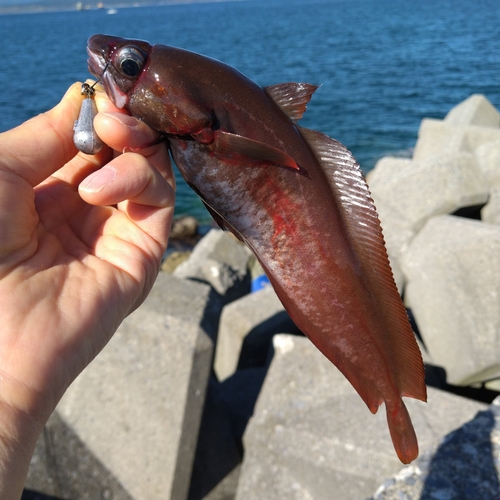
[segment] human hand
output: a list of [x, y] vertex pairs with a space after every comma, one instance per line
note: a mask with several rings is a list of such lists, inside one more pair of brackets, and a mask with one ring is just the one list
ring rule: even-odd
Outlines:
[[94, 122], [98, 134], [107, 145], [98, 155], [90, 156], [78, 153], [72, 142], [72, 128], [81, 106], [80, 84], [74, 84], [58, 106], [13, 130], [0, 134], [0, 483], [0, 498], [12, 498], [5, 492], [22, 491], [2, 488], [3, 471], [10, 469], [13, 475], [19, 474], [19, 458], [15, 459], [15, 468], [7, 462], [21, 453], [29, 457], [21, 469], [26, 471], [37, 436], [67, 387], [107, 343], [122, 320], [144, 300], [154, 283], [166, 245], [173, 215], [174, 195], [174, 180], [165, 143], [160, 143], [158, 135], [144, 124], [116, 109], [103, 93], [96, 92], [96, 102], [100, 112]]

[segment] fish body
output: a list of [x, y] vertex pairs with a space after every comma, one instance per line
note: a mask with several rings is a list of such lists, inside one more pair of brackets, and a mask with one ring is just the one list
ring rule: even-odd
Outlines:
[[406, 464], [418, 456], [418, 443], [402, 396], [427, 400], [422, 359], [391, 272], [377, 214], [359, 167], [347, 149], [338, 142], [318, 132], [302, 128], [297, 125], [316, 87], [308, 84], [288, 83], [262, 88], [231, 67], [209, 58], [173, 47], [95, 34], [88, 40], [89, 69], [102, 80], [113, 102], [167, 136], [174, 160], [187, 183], [197, 192], [219, 224], [232, 232], [252, 249], [264, 268], [276, 292], [292, 319], [328, 359], [334, 363], [348, 379], [374, 414], [384, 401], [390, 433], [400, 460]]

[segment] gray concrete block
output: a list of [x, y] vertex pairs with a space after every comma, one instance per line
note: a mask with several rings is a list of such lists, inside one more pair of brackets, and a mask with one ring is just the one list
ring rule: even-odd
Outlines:
[[[57, 477], [53, 477], [52, 469], [53, 457], [55, 454], [51, 453], [50, 445], [45, 438], [50, 424], [51, 420], [58, 419], [58, 415], [55, 411], [44, 429], [36, 444], [34, 452], [31, 460], [25, 485], [25, 489], [31, 489], [40, 491], [47, 495], [51, 495], [60, 494], [59, 482]], [[69, 448], [73, 448], [70, 444]]]
[[451, 216], [441, 216], [430, 220], [412, 243], [402, 260], [402, 267], [407, 279], [405, 301], [410, 305], [424, 342], [434, 362], [445, 368], [450, 384], [467, 384], [498, 377], [500, 373], [500, 301], [499, 297], [500, 283], [500, 230], [498, 226]]
[[267, 368], [258, 368], [240, 370], [233, 376], [219, 384], [212, 375], [205, 405], [190, 490], [189, 500], [233, 500], [236, 493], [243, 450], [242, 439], [244, 431], [251, 416], [266, 374]]
[[413, 154], [413, 160], [418, 161], [422, 161], [445, 154], [451, 154], [466, 150], [465, 127], [459, 127], [451, 123], [446, 123], [441, 120], [425, 118], [421, 122], [418, 133], [418, 137]]
[[476, 148], [485, 143], [500, 139], [500, 116], [498, 112], [484, 96], [475, 94], [453, 108], [442, 121], [434, 119], [424, 119], [421, 124], [416, 145], [414, 150], [413, 159], [418, 161], [440, 156], [444, 154], [450, 154], [462, 151], [467, 152], [474, 152]]
[[489, 408], [478, 413], [474, 418], [443, 438], [436, 447], [426, 452], [413, 464], [404, 468], [381, 485], [370, 500], [393, 500], [448, 499], [466, 499], [497, 500], [500, 494], [499, 478], [500, 474], [500, 401], [498, 397]]
[[500, 128], [495, 128], [472, 125], [464, 127], [459, 127], [443, 121], [432, 119], [424, 119], [420, 126], [418, 139], [414, 149], [413, 160], [418, 161], [426, 160], [443, 155], [452, 154], [462, 152], [474, 153], [476, 149], [487, 143], [500, 140]]
[[495, 379], [488, 382], [484, 384], [487, 389], [500, 393], [500, 377], [499, 379]]
[[418, 231], [428, 219], [434, 216], [453, 212], [461, 207], [476, 205], [486, 202], [488, 194], [488, 189], [481, 172], [477, 166], [474, 156], [467, 153], [460, 153], [451, 155], [445, 155], [425, 161], [413, 162], [413, 168], [407, 168], [398, 176], [378, 187], [372, 189], [372, 193], [380, 211], [386, 213], [390, 208], [394, 215], [405, 221], [407, 226]]
[[[488, 188], [482, 174], [477, 165], [474, 156], [468, 153], [455, 153], [420, 161], [404, 162], [381, 162], [381, 171], [372, 177], [375, 181], [370, 188], [381, 222], [390, 259], [399, 287], [401, 279], [398, 273], [402, 254], [406, 251], [411, 241], [430, 218], [438, 215], [452, 213], [462, 207], [486, 203], [488, 196]], [[398, 172], [394, 172], [398, 165], [402, 166]]]
[[[395, 282], [401, 293], [404, 287], [404, 277], [399, 264], [399, 258], [401, 251], [415, 235], [415, 231], [405, 225], [405, 221], [397, 219], [390, 208], [384, 209], [384, 201], [387, 195], [387, 184], [397, 184], [397, 177], [407, 175], [414, 167], [413, 161], [407, 158], [391, 157], [384, 157], [377, 162], [374, 169], [369, 172], [367, 176], [367, 180], [379, 217], [383, 233], [389, 259]], [[381, 209], [377, 208], [380, 203]]]
[[242, 457], [241, 443], [234, 431], [231, 416], [221, 397], [221, 386], [212, 375], [209, 384], [203, 414], [191, 481], [188, 499], [193, 500], [223, 499], [225, 494], [235, 494], [240, 464]]
[[444, 120], [445, 122], [461, 127], [472, 125], [476, 125], [484, 127], [489, 127], [500, 128], [500, 114], [484, 95], [478, 94], [473, 94], [449, 111]]
[[486, 205], [481, 209], [481, 220], [486, 223], [500, 225], [500, 185], [491, 188], [488, 201]]
[[[329, 500], [336, 498], [346, 500], [367, 498], [385, 479], [402, 468], [393, 448], [387, 427], [385, 411], [383, 406], [376, 415], [372, 415], [349, 383], [340, 373], [306, 338], [278, 334], [274, 339], [274, 356], [252, 418], [245, 434], [245, 451], [236, 500], [265, 500], [300, 499]], [[408, 399], [407, 403], [419, 440], [421, 451], [431, 447], [437, 439], [463, 423], [485, 406], [430, 388], [428, 404]]]
[[43, 432], [38, 441], [31, 462], [25, 488], [30, 491], [39, 493], [41, 498], [45, 498], [64, 499], [93, 500], [98, 499], [134, 500], [113, 475], [92, 453], [72, 430], [60, 417], [57, 412], [54, 412], [45, 427]]
[[486, 143], [477, 148], [474, 154], [478, 165], [482, 172], [489, 187], [500, 187], [500, 140], [499, 140]]
[[464, 149], [469, 152], [473, 153], [480, 147], [491, 142], [496, 142], [500, 140], [500, 129], [496, 128], [483, 127], [477, 126], [469, 126], [465, 131], [464, 145]]
[[251, 253], [249, 249], [229, 233], [217, 229], [213, 229], [203, 237], [196, 246], [188, 259], [177, 267], [173, 273], [176, 277], [200, 281], [208, 283], [221, 295], [231, 294], [229, 300], [233, 300], [249, 292], [250, 288], [250, 279], [248, 269], [248, 264]]
[[413, 169], [413, 161], [408, 158], [394, 157], [388, 156], [380, 159], [372, 170], [367, 174], [366, 179], [371, 191], [385, 185], [387, 182], [391, 182], [400, 175], [404, 175], [405, 171]]
[[[214, 369], [220, 382], [233, 374], [239, 368], [246, 368], [264, 364], [272, 336], [277, 333], [285, 333], [298, 332], [271, 286], [268, 286], [258, 292], [250, 294], [225, 306], [222, 312], [217, 340], [214, 364]], [[246, 352], [241, 353], [245, 344]]]
[[161, 273], [150, 295], [142, 306], [124, 321], [108, 345], [67, 391], [56, 410], [64, 422], [85, 445], [96, 459], [106, 467], [134, 500], [184, 499], [187, 495], [213, 352], [213, 344], [209, 337], [214, 334], [202, 326], [216, 328], [221, 306], [210, 304], [213, 293], [208, 285], [178, 279], [166, 273]]

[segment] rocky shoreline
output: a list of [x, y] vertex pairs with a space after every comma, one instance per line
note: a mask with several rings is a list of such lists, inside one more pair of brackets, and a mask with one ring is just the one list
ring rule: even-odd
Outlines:
[[[492, 402], [500, 386], [500, 115], [483, 96], [474, 95], [451, 110], [444, 120], [423, 120], [412, 159], [383, 158], [367, 177], [381, 220], [396, 281], [413, 319], [428, 371], [429, 403], [407, 401], [421, 446], [421, 458], [403, 469], [392, 448], [383, 410], [373, 417], [350, 385], [293, 325], [270, 285], [250, 294], [253, 281], [263, 274], [251, 253], [232, 236], [215, 228], [202, 235], [194, 220], [177, 220], [164, 268], [144, 305], [125, 320], [108, 346], [68, 390], [41, 437], [29, 473], [26, 493], [39, 492], [41, 498], [175, 500], [374, 499], [492, 499], [500, 497], [499, 398]], [[456, 393], [478, 396], [471, 400]]]

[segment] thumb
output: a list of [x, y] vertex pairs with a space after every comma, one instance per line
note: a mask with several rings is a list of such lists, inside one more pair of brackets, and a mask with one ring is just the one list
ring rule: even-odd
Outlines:
[[0, 134], [0, 150], [2, 154], [0, 161], [0, 169], [7, 170], [25, 179], [31, 186], [35, 186], [48, 177], [62, 166], [78, 153], [73, 143], [73, 125], [78, 116], [83, 98], [81, 94], [81, 83], [75, 83], [68, 90], [59, 104], [49, 111], [35, 117], [16, 128]]

